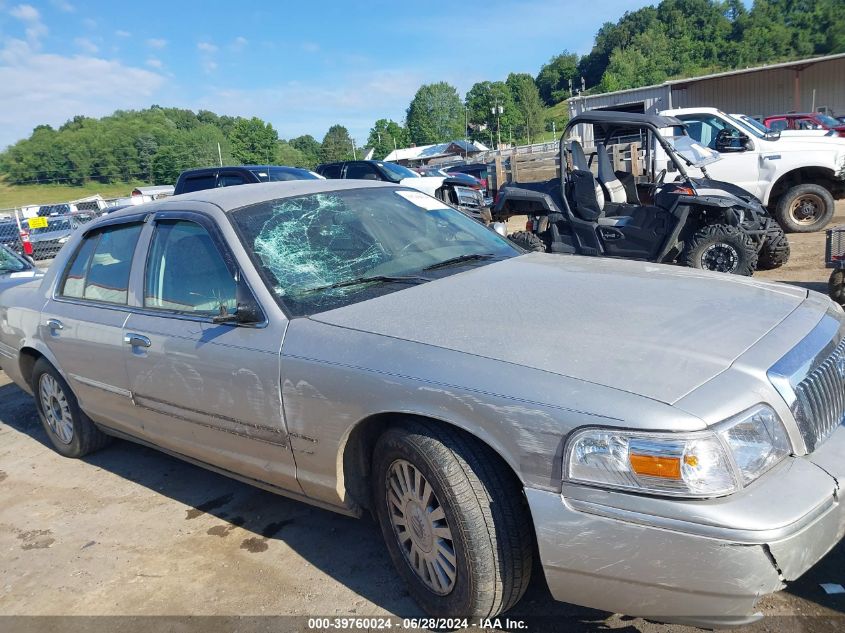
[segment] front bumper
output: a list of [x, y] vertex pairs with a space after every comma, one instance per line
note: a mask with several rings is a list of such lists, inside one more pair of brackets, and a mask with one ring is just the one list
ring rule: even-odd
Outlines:
[[[760, 617], [755, 605], [762, 596], [783, 589], [785, 582], [797, 579], [837, 544], [845, 534], [845, 426], [841, 426], [814, 454], [785, 462], [743, 491], [726, 498], [704, 501], [663, 500], [655, 503], [632, 495], [591, 491], [565, 485], [563, 495], [534, 489], [525, 489], [536, 530], [540, 556], [550, 591], [557, 600], [617, 613], [702, 626], [738, 625]], [[661, 502], [674, 511], [653, 514]]]

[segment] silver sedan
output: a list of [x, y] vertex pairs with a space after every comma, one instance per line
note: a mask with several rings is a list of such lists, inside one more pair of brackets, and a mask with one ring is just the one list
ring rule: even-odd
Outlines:
[[801, 575], [840, 540], [845, 530], [841, 485], [845, 480], [845, 314], [825, 297], [793, 287], [644, 263], [523, 252], [489, 229], [421, 192], [399, 186], [337, 180], [272, 183], [197, 192], [112, 213], [76, 231], [45, 277], [0, 293], [0, 364], [14, 381], [34, 395], [46, 432], [60, 454], [78, 458], [119, 437], [143, 443], [267, 489], [349, 515], [374, 512], [397, 570], [426, 612], [437, 616], [491, 617], [515, 605], [527, 587], [536, 551], [553, 596], [561, 600], [617, 612], [711, 625], [753, 620], [758, 599]]

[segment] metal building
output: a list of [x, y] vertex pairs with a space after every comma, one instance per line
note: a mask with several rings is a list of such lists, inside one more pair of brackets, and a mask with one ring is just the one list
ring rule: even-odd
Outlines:
[[726, 112], [747, 114], [760, 117], [778, 113], [821, 111], [843, 115], [845, 111], [845, 54], [832, 55], [725, 72], [687, 79], [673, 80], [657, 85], [602, 94], [572, 97], [569, 101], [570, 117], [590, 109], [610, 109], [649, 113], [680, 107], [716, 107]]

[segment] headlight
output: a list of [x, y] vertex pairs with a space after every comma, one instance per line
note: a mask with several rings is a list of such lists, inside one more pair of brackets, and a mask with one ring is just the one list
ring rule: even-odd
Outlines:
[[664, 433], [595, 428], [587, 428], [574, 432], [567, 444], [564, 466], [564, 476], [568, 481], [661, 495], [691, 497], [711, 497], [727, 495], [750, 483], [790, 453], [790, 444], [784, 427], [774, 411], [765, 405], [758, 405], [716, 426], [714, 430], [691, 433]]

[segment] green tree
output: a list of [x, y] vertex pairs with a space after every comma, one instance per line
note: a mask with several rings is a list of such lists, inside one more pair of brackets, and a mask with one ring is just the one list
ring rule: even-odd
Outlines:
[[[510, 87], [504, 82], [481, 81], [471, 87], [466, 96], [466, 103], [472, 138], [494, 144], [500, 132], [505, 143], [513, 132], [517, 132], [523, 121], [517, 107]], [[494, 111], [498, 107], [502, 108], [501, 114]]]
[[320, 156], [323, 162], [330, 162], [346, 160], [351, 160], [353, 157], [353, 151], [352, 140], [348, 132], [347, 128], [339, 124], [330, 127], [323, 139]]
[[669, 77], [673, 67], [669, 39], [659, 26], [637, 36], [629, 47], [616, 49], [611, 56], [609, 64], [602, 79], [601, 86], [602, 91], [613, 91], [660, 83]]
[[406, 119], [409, 133], [412, 142], [421, 145], [443, 142], [464, 138], [464, 130], [465, 118], [464, 107], [456, 89], [445, 81], [432, 84], [425, 84], [419, 88], [409, 106]]
[[546, 118], [545, 111], [538, 89], [533, 78], [528, 73], [511, 73], [506, 80], [506, 84], [510, 90], [524, 130], [519, 136], [527, 141], [538, 138], [545, 129], [545, 122]]
[[278, 136], [272, 125], [263, 121], [256, 116], [248, 120], [240, 118], [236, 121], [229, 136], [232, 154], [235, 161], [242, 164], [257, 164], [270, 162], [274, 158]]
[[277, 144], [274, 161], [276, 164], [297, 167], [306, 167], [310, 168], [314, 166], [307, 164], [307, 160], [304, 154], [293, 146], [288, 142], [280, 140]]
[[371, 129], [367, 141], [367, 147], [373, 148], [374, 152], [373, 156], [377, 159], [382, 159], [396, 148], [403, 148], [409, 145], [410, 141], [407, 129], [392, 120], [386, 119], [378, 119]]
[[313, 169], [321, 160], [321, 144], [312, 135], [303, 135], [290, 140], [289, 144], [303, 154], [303, 165]]
[[536, 84], [541, 98], [548, 105], [552, 105], [569, 97], [570, 82], [579, 83], [578, 55], [566, 51], [551, 58], [549, 62], [542, 66], [536, 78]]

